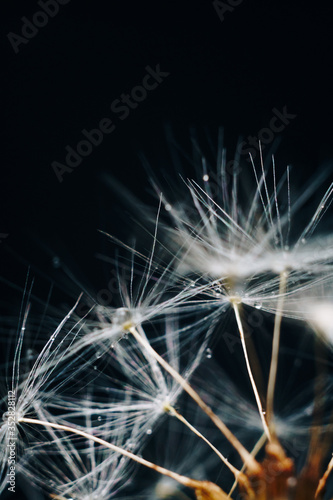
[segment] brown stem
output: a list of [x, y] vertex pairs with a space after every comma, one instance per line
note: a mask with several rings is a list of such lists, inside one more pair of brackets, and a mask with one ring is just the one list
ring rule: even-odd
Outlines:
[[171, 366], [153, 349], [148, 341], [141, 336], [134, 326], [130, 326], [129, 330], [135, 338], [163, 367], [181, 386], [209, 417], [217, 427], [234, 447], [237, 451], [251, 473], [259, 473], [261, 469], [258, 463], [222, 421], [202, 399], [199, 395], [185, 379]]

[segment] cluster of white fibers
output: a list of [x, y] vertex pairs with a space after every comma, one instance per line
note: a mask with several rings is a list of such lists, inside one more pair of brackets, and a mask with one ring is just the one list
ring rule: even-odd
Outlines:
[[[14, 434], [17, 452], [17, 472], [54, 500], [107, 500], [112, 498], [225, 500], [229, 498], [255, 500], [294, 500], [302, 497], [306, 485], [309, 500], [324, 499], [333, 462], [329, 462], [333, 424], [331, 356], [333, 336], [333, 236], [328, 231], [320, 233], [321, 221], [333, 201], [333, 184], [323, 188], [324, 173], [294, 200], [289, 168], [279, 176], [273, 159], [270, 165], [250, 160], [243, 169], [227, 173], [225, 151], [220, 151], [216, 168], [202, 158], [201, 180], [180, 180], [185, 192], [173, 202], [153, 182], [160, 199], [153, 228], [151, 251], [147, 254], [111, 238], [126, 250], [126, 257], [109, 258], [118, 276], [118, 298], [108, 306], [91, 303], [82, 317], [76, 306], [84, 301], [84, 294], [54, 330], [49, 332], [34, 359], [27, 362], [25, 333], [31, 315], [30, 306], [26, 306], [13, 359], [7, 364], [7, 377], [2, 396], [3, 421], [0, 427], [1, 493], [7, 488], [9, 419], [6, 411], [8, 389], [15, 394]], [[304, 225], [297, 224], [298, 214], [319, 189], [323, 194]], [[249, 195], [248, 174], [252, 169], [253, 195]], [[277, 464], [281, 474], [272, 474], [270, 465]], [[129, 278], [121, 277], [124, 268], [129, 269]], [[147, 220], [152, 218], [147, 208]]]

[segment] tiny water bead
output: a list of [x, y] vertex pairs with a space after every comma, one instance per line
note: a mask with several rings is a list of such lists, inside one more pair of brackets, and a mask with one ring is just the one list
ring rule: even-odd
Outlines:
[[212, 350], [209, 348], [207, 348], [205, 352], [206, 357], [207, 359], [211, 359], [212, 357]]
[[134, 451], [136, 448], [137, 444], [135, 442], [129, 441], [128, 442], [126, 447], [128, 451]]
[[27, 348], [27, 360], [29, 361], [33, 360], [36, 355], [33, 349], [29, 348], [28, 350]]
[[2, 418], [3, 422], [7, 423], [9, 416], [9, 412], [7, 411], [2, 414]]
[[54, 256], [52, 260], [52, 264], [55, 269], [57, 269], [61, 267], [61, 262], [59, 257], [58, 256]]
[[2, 421], [6, 424], [13, 425], [18, 422], [18, 418], [17, 417], [16, 412], [10, 410], [6, 410], [2, 415]]
[[122, 307], [117, 309], [113, 315], [112, 320], [112, 324], [124, 330], [124, 329], [128, 329], [132, 326], [133, 322], [133, 317], [131, 312], [128, 308]]

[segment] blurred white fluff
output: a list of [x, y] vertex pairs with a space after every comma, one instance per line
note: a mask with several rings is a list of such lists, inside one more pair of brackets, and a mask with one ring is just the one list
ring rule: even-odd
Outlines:
[[328, 341], [333, 344], [333, 302], [324, 301], [320, 303], [316, 303], [311, 306], [311, 316], [310, 321], [315, 327], [320, 332], [325, 335]]
[[[279, 283], [279, 275], [284, 272], [288, 273], [288, 287], [294, 289], [305, 282], [310, 283], [319, 276], [333, 271], [333, 236], [314, 235], [316, 228], [332, 202], [333, 196], [333, 182], [326, 190], [308, 223], [299, 230], [293, 221], [295, 215], [323, 181], [320, 175], [293, 203], [290, 189], [289, 168], [277, 181], [274, 157], [271, 172], [261, 162], [259, 174], [252, 160], [252, 165], [256, 187], [254, 193], [250, 196], [245, 177], [240, 178], [236, 171], [228, 184], [224, 160], [218, 167], [218, 175], [210, 182], [210, 172], [203, 158], [202, 184], [190, 179], [186, 183], [191, 199], [171, 205], [168, 212], [172, 219], [172, 224], [164, 228], [168, 237], [165, 245], [173, 249], [178, 274], [193, 278], [196, 283], [205, 283], [213, 288], [214, 294], [220, 286], [220, 292], [227, 298], [237, 296], [245, 303], [253, 305], [262, 300], [268, 311], [270, 295], [278, 293]], [[274, 313], [274, 305], [270, 310]]]
[[321, 339], [331, 345], [333, 345], [333, 274], [328, 274], [317, 280], [309, 287], [302, 287], [293, 294], [289, 294], [288, 299], [285, 304], [283, 310], [284, 315], [294, 316], [307, 322], [313, 331], [314, 330]]

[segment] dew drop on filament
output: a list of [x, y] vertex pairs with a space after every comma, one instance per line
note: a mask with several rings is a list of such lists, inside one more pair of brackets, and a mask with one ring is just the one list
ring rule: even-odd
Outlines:
[[132, 321], [132, 316], [131, 312], [128, 308], [122, 307], [117, 309], [112, 318], [112, 322], [115, 326], [122, 327], [123, 327], [124, 324]]
[[57, 269], [61, 267], [61, 262], [59, 257], [58, 256], [54, 256], [52, 260], [52, 264], [55, 269]]

